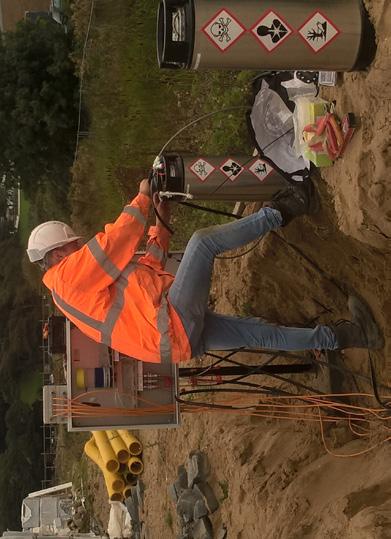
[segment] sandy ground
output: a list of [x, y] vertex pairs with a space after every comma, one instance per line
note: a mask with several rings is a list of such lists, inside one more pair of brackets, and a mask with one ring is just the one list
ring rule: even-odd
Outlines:
[[[270, 235], [250, 254], [232, 261], [217, 261], [213, 290], [216, 310], [226, 313], [253, 314], [284, 324], [306, 324], [309, 320], [325, 322], [347, 316], [345, 289], [354, 289], [367, 300], [384, 332], [386, 343], [384, 350], [373, 354], [378, 376], [384, 382], [391, 383], [391, 331], [388, 321], [391, 315], [391, 184], [389, 180], [391, 168], [390, 122], [391, 92], [391, 3], [387, 0], [372, 0], [367, 4], [377, 30], [379, 44], [376, 60], [368, 72], [345, 74], [339, 87], [323, 91], [322, 96], [337, 100], [337, 111], [353, 112], [361, 118], [361, 125], [343, 158], [330, 169], [323, 172], [318, 184], [322, 200], [322, 211], [315, 217], [300, 220], [274, 235]], [[228, 526], [230, 539], [264, 539], [391, 539], [391, 447], [381, 426], [372, 427], [369, 440], [355, 437], [343, 423], [327, 429], [325, 439], [329, 451], [345, 455], [358, 452], [374, 446], [370, 452], [354, 458], [338, 458], [326, 452], [317, 424], [213, 414], [183, 414], [181, 429], [140, 432], [144, 446], [145, 517], [151, 539], [176, 537], [175, 508], [168, 497], [167, 486], [175, 480], [177, 466], [185, 461], [190, 450], [201, 449], [207, 453], [212, 465], [212, 483], [218, 496], [224, 497], [223, 484], [227, 484], [228, 495], [213, 518], [215, 524], [223, 522]], [[345, 364], [364, 374], [368, 374], [367, 353], [360, 351], [345, 353]], [[315, 385], [323, 384], [326, 373], [321, 371], [305, 378]], [[360, 389], [369, 390], [369, 384], [360, 380]], [[169, 512], [174, 518], [174, 530], [169, 527]]]

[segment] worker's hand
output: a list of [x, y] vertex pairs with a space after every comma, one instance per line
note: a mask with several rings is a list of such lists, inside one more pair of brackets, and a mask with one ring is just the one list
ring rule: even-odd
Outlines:
[[139, 189], [139, 193], [146, 195], [146, 196], [150, 197], [150, 183], [148, 179], [143, 179], [140, 183]]
[[[169, 224], [171, 213], [171, 211], [170, 206], [168, 200], [160, 200], [159, 197], [158, 193], [154, 193], [153, 200], [153, 202], [158, 214], [164, 222], [165, 224]], [[156, 226], [162, 225], [158, 217], [156, 217]]]

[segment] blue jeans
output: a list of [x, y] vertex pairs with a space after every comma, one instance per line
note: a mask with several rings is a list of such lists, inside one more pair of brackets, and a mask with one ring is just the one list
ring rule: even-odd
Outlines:
[[208, 310], [208, 304], [214, 260], [216, 256], [229, 250], [241, 247], [259, 238], [268, 232], [281, 226], [282, 219], [279, 211], [269, 208], [263, 208], [259, 212], [230, 223], [202, 229], [194, 233], [188, 244], [168, 296], [169, 300], [181, 319], [190, 342], [193, 357], [200, 355], [209, 350], [228, 350], [242, 347], [255, 349], [259, 348], [290, 351], [312, 349], [337, 349], [335, 333], [327, 326], [318, 326], [314, 328], [296, 328], [279, 326], [265, 323], [259, 318], [242, 318], [218, 314]]

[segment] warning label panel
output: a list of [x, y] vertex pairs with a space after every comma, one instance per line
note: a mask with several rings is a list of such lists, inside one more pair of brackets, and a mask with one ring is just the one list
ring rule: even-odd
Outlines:
[[298, 31], [299, 35], [312, 50], [315, 54], [322, 50], [335, 40], [341, 32], [333, 22], [319, 11], [317, 11], [302, 25]]
[[208, 21], [202, 29], [208, 38], [221, 52], [225, 52], [229, 48], [240, 38], [245, 31], [244, 26], [238, 21], [234, 15], [227, 10], [221, 10]]
[[244, 167], [239, 163], [230, 158], [229, 158], [220, 166], [220, 170], [227, 176], [227, 178], [233, 181], [240, 176], [244, 170]]
[[202, 158], [198, 158], [189, 168], [192, 173], [194, 174], [203, 182], [206, 180], [215, 169], [215, 167], [209, 163], [209, 162]]
[[268, 177], [273, 170], [273, 169], [269, 164], [258, 158], [251, 164], [248, 168], [253, 175], [255, 176], [262, 182]]
[[263, 15], [251, 29], [252, 33], [258, 41], [268, 52], [272, 52], [279, 46], [293, 33], [293, 29], [289, 25], [282, 17], [272, 10], [270, 10]]

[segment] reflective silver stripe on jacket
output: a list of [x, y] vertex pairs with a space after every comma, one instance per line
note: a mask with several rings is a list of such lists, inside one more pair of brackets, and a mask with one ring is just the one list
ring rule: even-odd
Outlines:
[[166, 260], [167, 256], [166, 257], [166, 252], [161, 248], [154, 244], [152, 244], [147, 246], [147, 252], [151, 254], [152, 256], [163, 264]]
[[118, 279], [121, 275], [121, 271], [115, 266], [107, 256], [105, 252], [99, 244], [96, 238], [94, 236], [87, 244], [88, 248], [98, 264], [114, 281]]
[[169, 321], [168, 304], [166, 295], [165, 293], [162, 297], [161, 303], [158, 314], [157, 321], [157, 326], [161, 336], [160, 347], [160, 354], [162, 363], [171, 363], [172, 359], [172, 354], [171, 343], [169, 335]]
[[125, 206], [123, 210], [123, 213], [130, 215], [136, 218], [141, 224], [145, 226], [147, 222], [147, 219], [138, 208], [130, 206]]
[[55, 302], [62, 310], [68, 313], [73, 317], [85, 324], [96, 330], [101, 331], [103, 323], [85, 314], [81, 311], [77, 309], [63, 300], [53, 289], [52, 291], [52, 295]]
[[136, 269], [137, 265], [131, 262], [124, 270], [122, 274], [115, 284], [115, 298], [111, 307], [108, 312], [102, 327], [101, 335], [101, 339], [104, 344], [111, 347], [112, 335], [115, 325], [121, 313], [124, 306], [125, 292], [128, 285], [128, 276]]

